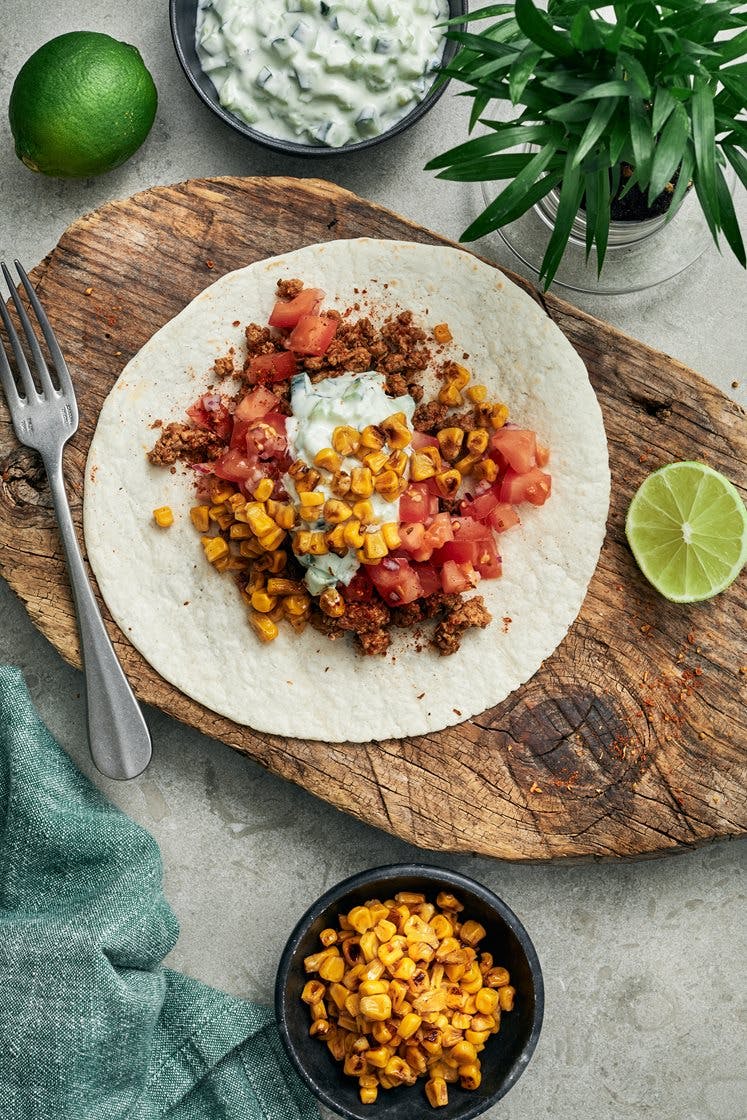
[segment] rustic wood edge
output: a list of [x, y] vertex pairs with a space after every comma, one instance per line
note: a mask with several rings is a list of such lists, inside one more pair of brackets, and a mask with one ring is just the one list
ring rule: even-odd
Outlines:
[[[275, 772], [298, 782], [299, 778], [288, 771], [288, 766], [279, 766], [271, 748], [260, 758], [243, 740], [262, 741], [251, 729], [226, 721], [191, 701], [186, 711], [180, 710], [178, 694], [170, 703], [157, 702], [159, 707], [179, 720], [193, 726], [195, 712], [201, 716], [203, 729], [252, 757]], [[551, 294], [542, 294], [529, 282], [478, 254], [474, 254], [491, 266], [497, 268], [526, 291], [542, 306], [548, 316], [568, 334], [568, 321], [599, 327], [606, 335], [613, 334], [626, 344], [658, 356], [659, 352], [633, 339], [617, 328], [604, 323]], [[415, 240], [421, 240], [424, 233], [437, 242], [467, 252], [464, 246], [434, 234], [382, 206], [362, 200], [351, 192], [322, 180], [309, 180], [290, 177], [271, 177], [274, 183], [296, 185], [300, 183], [304, 189], [311, 189], [342, 204], [349, 201], [380, 213], [387, 218], [393, 218], [419, 235]], [[76, 220], [63, 235], [58, 244], [33, 271], [33, 279], [37, 282], [42, 280], [64, 238], [88, 221], [105, 217], [107, 209], [137, 200], [139, 196], [135, 195], [128, 199], [112, 201]], [[267, 176], [237, 177], [232, 176], [193, 180], [140, 192], [139, 195], [162, 194], [166, 198], [171, 190], [203, 184], [218, 187], [226, 184], [242, 185], [248, 181], [265, 181]], [[498, 853], [494, 847], [484, 850], [477, 846], [462, 845], [440, 850], [473, 851], [499, 858], [527, 862], [543, 862], [542, 858], [528, 859], [513, 849]], [[665, 355], [669, 363], [688, 377], [696, 379], [705, 392], [718, 392], [705, 378], [676, 360]], [[614, 855], [608, 858], [642, 858], [659, 855], [709, 842], [709, 836], [692, 844], [681, 843], [670, 849], [637, 852], [629, 857]], [[128, 662], [139, 659], [106, 614], [109, 630]], [[347, 812], [352, 812], [345, 799], [332, 797], [329, 785], [311, 791]], [[173, 693], [174, 689], [147, 665], [153, 684]], [[587, 855], [554, 856], [566, 860], [582, 860], [607, 858], [591, 853]], [[65, 660], [79, 667], [79, 662], [54, 643]], [[44, 633], [44, 619], [32, 616], [34, 622]], [[400, 828], [397, 834], [417, 844], [416, 837], [404, 835]], [[356, 745], [361, 749], [381, 746], [374, 743]], [[352, 810], [353, 814], [366, 821], [366, 815]], [[30, 601], [22, 596], [28, 609]], [[305, 788], [311, 789], [308, 783], [301, 781]], [[139, 694], [150, 690], [139, 688]]]

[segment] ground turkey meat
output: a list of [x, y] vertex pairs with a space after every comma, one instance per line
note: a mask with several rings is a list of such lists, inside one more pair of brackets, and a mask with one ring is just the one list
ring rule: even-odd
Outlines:
[[244, 368], [247, 368], [249, 359], [255, 356], [278, 352], [281, 348], [279, 340], [268, 327], [263, 327], [251, 322], [245, 329], [245, 335], [247, 350], [247, 361]]
[[444, 619], [437, 624], [434, 634], [433, 643], [438, 649], [441, 655], [447, 655], [455, 653], [459, 648], [462, 634], [469, 628], [476, 626], [484, 629], [491, 621], [492, 617], [485, 607], [481, 596], [476, 596], [468, 600], [460, 600], [459, 604], [448, 611]]
[[412, 628], [424, 619], [424, 612], [419, 599], [399, 607], [393, 608], [391, 612], [392, 624], [397, 627]]
[[214, 365], [214, 371], [218, 377], [227, 377], [233, 375], [235, 371], [233, 357], [233, 353], [229, 353], [223, 357], [216, 358]]
[[448, 407], [437, 401], [430, 401], [426, 403], [421, 403], [415, 410], [413, 418], [413, 427], [417, 431], [428, 434], [435, 434], [443, 425], [448, 412]]
[[389, 647], [390, 639], [387, 628], [390, 623], [390, 610], [381, 602], [372, 601], [367, 603], [352, 603], [348, 604], [344, 615], [338, 618], [330, 618], [318, 612], [313, 612], [311, 620], [313, 625], [333, 641], [346, 632], [353, 632], [357, 637], [364, 652], [371, 655], [384, 654]]
[[300, 293], [304, 286], [303, 281], [296, 278], [284, 280], [282, 279], [277, 281], [277, 289], [279, 298], [290, 300]]
[[173, 464], [178, 460], [185, 460], [189, 462], [202, 462], [217, 459], [224, 449], [224, 444], [215, 433], [196, 428], [180, 423], [170, 423], [163, 430], [155, 446], [148, 454], [149, 461], [156, 466], [165, 466]]
[[423, 616], [428, 619], [439, 617], [444, 613], [452, 610], [460, 604], [461, 600], [461, 596], [457, 593], [448, 594], [440, 591], [437, 591], [422, 600], [422, 604]]

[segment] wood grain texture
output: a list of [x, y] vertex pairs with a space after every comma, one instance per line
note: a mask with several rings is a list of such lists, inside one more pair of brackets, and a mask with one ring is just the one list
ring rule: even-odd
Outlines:
[[[531, 681], [500, 705], [456, 727], [418, 739], [335, 745], [258, 735], [201, 707], [168, 684], [138, 655], [104, 612], [113, 641], [139, 697], [253, 757], [272, 771], [299, 784], [341, 809], [425, 848], [476, 852], [514, 860], [655, 854], [747, 832], [744, 580], [708, 603], [689, 607], [668, 605], [643, 581], [624, 542], [624, 515], [634, 490], [650, 470], [672, 459], [704, 458], [745, 490], [745, 417], [739, 407], [691, 370], [513, 276], [563, 330], [585, 361], [603, 410], [610, 448], [613, 496], [606, 541], [582, 611], [564, 642]], [[80, 529], [85, 458], [102, 402], [124, 365], [157, 329], [219, 275], [258, 259], [315, 242], [363, 235], [444, 244], [444, 239], [324, 181], [282, 178], [223, 178], [157, 188], [105, 206], [74, 223], [32, 275], [72, 371], [81, 410], [80, 428], [64, 459], [75, 521]], [[0, 403], [0, 571], [25, 603], [31, 618], [68, 661], [80, 664], [75, 621], [46, 482], [35, 455], [17, 445], [4, 406]]]

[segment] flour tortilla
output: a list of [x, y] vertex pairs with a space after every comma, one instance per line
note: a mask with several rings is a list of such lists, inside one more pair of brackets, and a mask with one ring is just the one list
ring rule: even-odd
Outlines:
[[[125, 368], [103, 406], [87, 460], [84, 514], [87, 553], [110, 612], [130, 641], [165, 679], [210, 709], [261, 732], [331, 741], [360, 741], [424, 734], [452, 725], [495, 705], [531, 677], [562, 641], [581, 606], [604, 539], [610, 483], [606, 440], [599, 406], [582, 363], [562, 333], [532, 299], [495, 270], [462, 251], [401, 242], [362, 239], [335, 241], [262, 261], [222, 277], [156, 333]], [[445, 354], [468, 365], [474, 383], [487, 384], [490, 398], [505, 402], [518, 425], [534, 429], [551, 450], [552, 496], [543, 508], [521, 506], [521, 526], [499, 537], [504, 575], [478, 587], [494, 620], [486, 630], [468, 631], [457, 654], [445, 658], [430, 648], [418, 653], [412, 633], [395, 629], [387, 657], [366, 657], [356, 652], [350, 637], [332, 643], [309, 626], [300, 636], [281, 626], [277, 640], [261, 646], [249, 626], [244, 605], [232, 577], [219, 575], [207, 563], [188, 514], [194, 500], [193, 471], [152, 467], [145, 456], [156, 440], [153, 421], [183, 420], [185, 410], [214, 379], [212, 363], [232, 346], [241, 354], [246, 323], [265, 323], [274, 302], [276, 280], [292, 276], [326, 291], [325, 305], [342, 311], [354, 304], [379, 321], [400, 309], [411, 309], [426, 328], [446, 321], [455, 339]], [[166, 531], [156, 528], [151, 510], [165, 504], [173, 509], [176, 523]]]

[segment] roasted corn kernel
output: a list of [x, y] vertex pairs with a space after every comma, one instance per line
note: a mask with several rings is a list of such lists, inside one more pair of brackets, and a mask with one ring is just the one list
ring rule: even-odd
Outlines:
[[340, 454], [330, 447], [320, 449], [313, 461], [315, 467], [325, 469], [333, 473], [341, 469], [342, 461]]
[[263, 614], [269, 613], [277, 604], [277, 597], [268, 595], [266, 591], [262, 590], [253, 592], [251, 601], [253, 609]]
[[433, 335], [435, 340], [440, 344], [444, 344], [452, 340], [453, 337], [446, 322], [433, 326]]
[[435, 481], [439, 494], [446, 499], [453, 499], [456, 495], [461, 484], [462, 478], [460, 472], [456, 469], [451, 469], [439, 473], [435, 475]]
[[479, 456], [485, 453], [487, 449], [489, 440], [489, 433], [484, 429], [476, 429], [466, 433], [466, 446], [469, 453]]
[[153, 517], [156, 525], [160, 528], [168, 528], [173, 524], [174, 520], [173, 512], [169, 506], [162, 506], [153, 510]]
[[[440, 454], [438, 467], [433, 463], [433, 458], [425, 453], [430, 448], [424, 448], [420, 450], [412, 453], [410, 465], [410, 477], [412, 481], [422, 481], [434, 476], [440, 467]], [[438, 449], [433, 448], [434, 451]]]
[[486, 401], [487, 397], [487, 387], [481, 384], [477, 384], [468, 387], [466, 390], [467, 397], [474, 403], [482, 403]]
[[385, 500], [394, 501], [399, 495], [399, 491], [401, 478], [393, 469], [387, 469], [378, 474], [374, 479], [374, 488]]
[[263, 614], [251, 612], [249, 617], [250, 623], [255, 632], [262, 642], [268, 642], [274, 640], [278, 635], [278, 627], [273, 621]]
[[258, 502], [265, 502], [271, 497], [274, 487], [274, 481], [268, 478], [262, 479], [253, 492], [254, 499]]
[[349, 519], [353, 514], [353, 510], [349, 504], [341, 500], [332, 498], [327, 500], [324, 504], [324, 508], [323, 512], [325, 521], [332, 525], [337, 525]]
[[214, 564], [219, 559], [229, 555], [229, 547], [227, 542], [220, 536], [214, 537], [203, 537], [202, 542], [206, 558], [209, 562]]
[[195, 529], [200, 533], [207, 533], [209, 528], [209, 507], [206, 505], [198, 505], [190, 508], [190, 518]]
[[330, 483], [330, 487], [332, 491], [337, 497], [344, 498], [350, 492], [351, 486], [351, 477], [347, 472], [339, 471], [334, 474]]
[[370, 468], [366, 466], [354, 467], [351, 472], [351, 485], [350, 492], [360, 498], [370, 497], [373, 492], [373, 477]]
[[383, 534], [381, 530], [366, 533], [364, 537], [363, 549], [366, 560], [376, 560], [384, 558], [388, 553], [388, 548]]
[[324, 589], [319, 598], [319, 605], [324, 614], [330, 617], [340, 617], [345, 614], [346, 607], [345, 602], [340, 593], [335, 587], [329, 587]]
[[443, 458], [450, 462], [455, 461], [458, 457], [461, 449], [465, 434], [462, 428], [456, 427], [447, 427], [438, 432], [437, 436], [440, 452]]
[[507, 421], [509, 416], [509, 411], [506, 405], [501, 404], [497, 404], [492, 407], [490, 415], [490, 424], [492, 428], [497, 429], [503, 427]]
[[482, 459], [474, 466], [472, 471], [473, 477], [476, 481], [481, 481], [494, 482], [498, 474], [498, 468], [496, 463], [490, 459]]
[[382, 524], [381, 529], [385, 544], [390, 551], [395, 549], [400, 546], [401, 540], [399, 532], [399, 528], [397, 522], [389, 522]]
[[456, 407], [463, 403], [462, 393], [453, 381], [448, 381], [443, 385], [438, 394], [438, 401], [450, 407]]
[[358, 431], [350, 426], [345, 425], [335, 427], [332, 434], [332, 448], [342, 456], [353, 456], [358, 449], [360, 442], [360, 436]]

